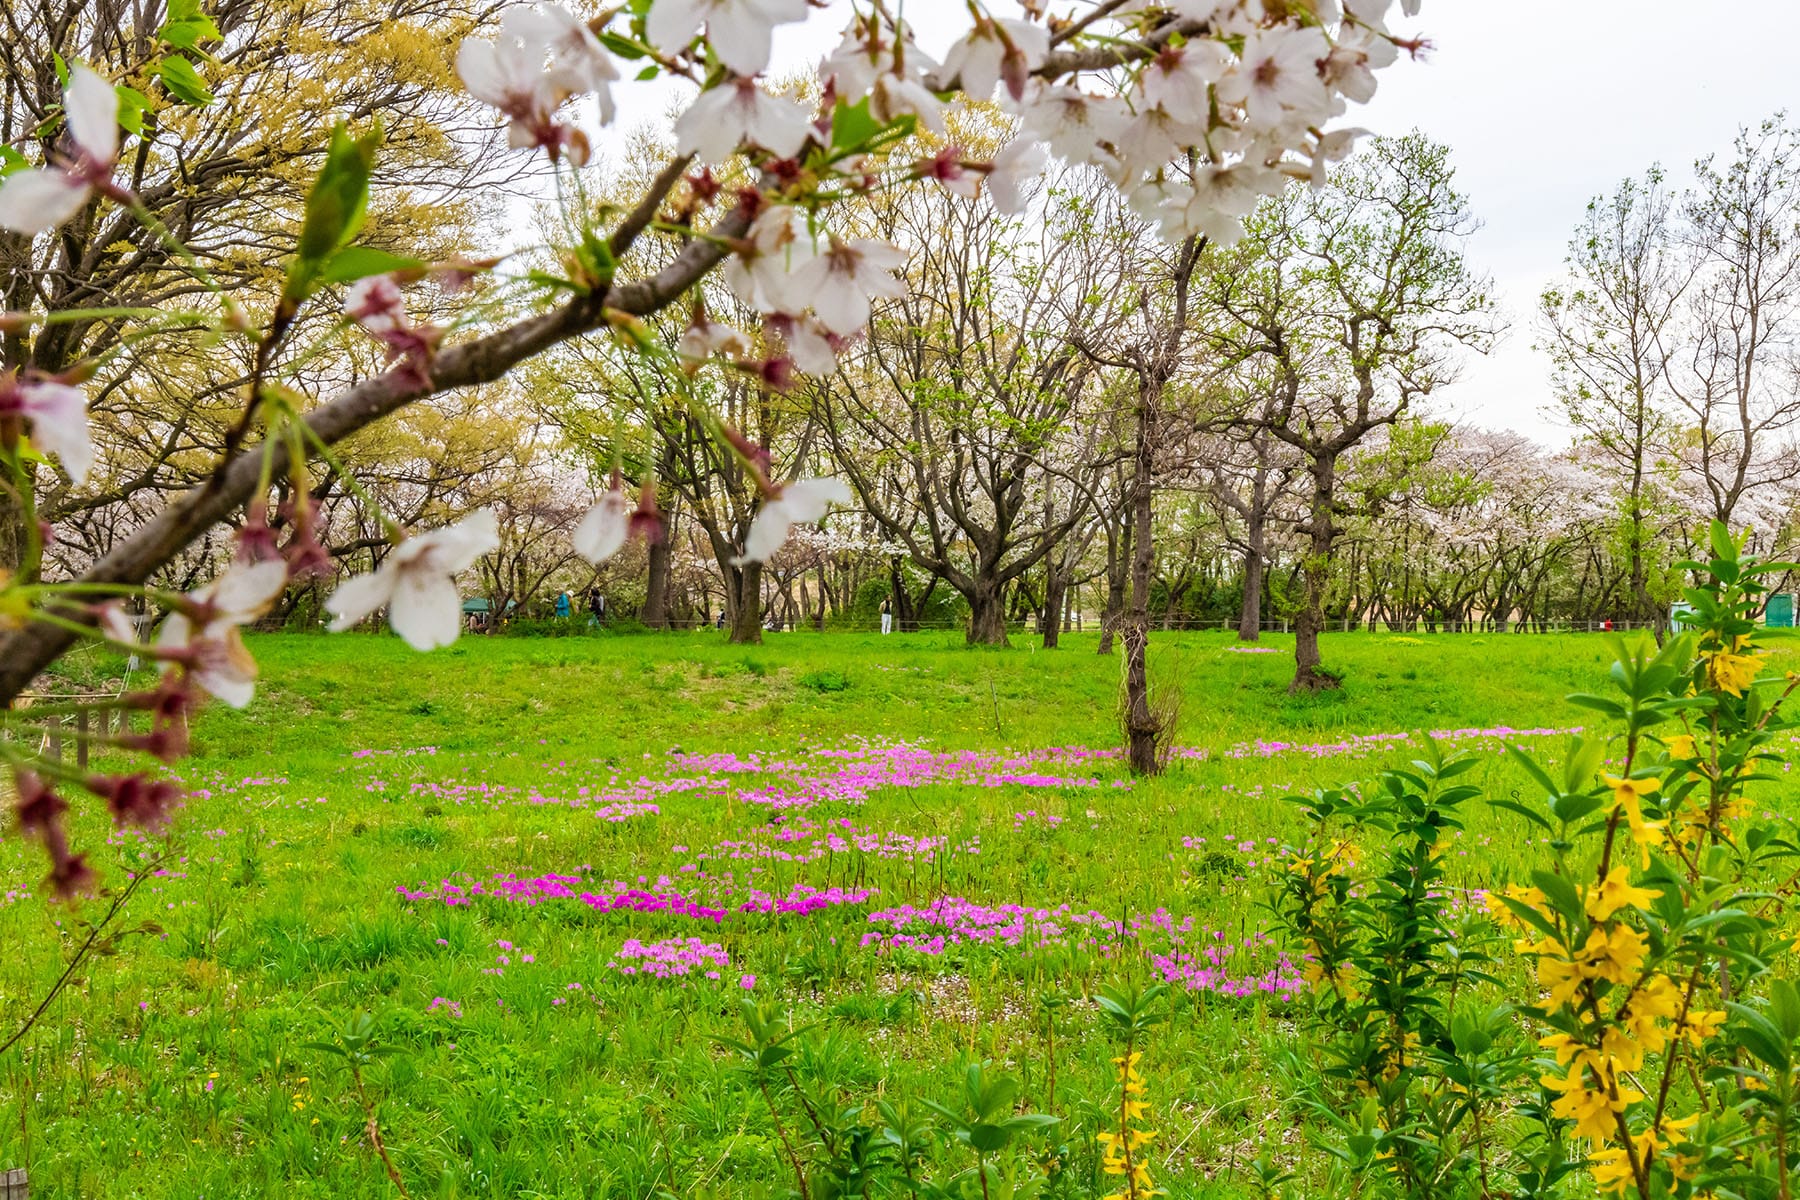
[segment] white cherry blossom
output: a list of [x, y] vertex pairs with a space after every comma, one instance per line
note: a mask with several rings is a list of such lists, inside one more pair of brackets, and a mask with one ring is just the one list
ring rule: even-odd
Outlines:
[[1139, 94], [1147, 105], [1161, 107], [1177, 121], [1192, 122], [1205, 120], [1210, 108], [1210, 87], [1222, 79], [1234, 63], [1230, 52], [1218, 42], [1202, 38], [1164, 49], [1142, 72], [1139, 83]]
[[156, 642], [159, 650], [179, 654], [194, 682], [207, 692], [233, 708], [243, 708], [253, 699], [257, 667], [243, 644], [239, 630], [262, 616], [285, 587], [288, 577], [287, 564], [279, 559], [253, 563], [235, 562], [213, 582], [187, 596], [193, 612], [177, 609], [166, 619]]
[[1331, 50], [1324, 34], [1316, 27], [1282, 26], [1255, 30], [1246, 37], [1240, 64], [1217, 83], [1217, 94], [1223, 102], [1244, 106], [1247, 128], [1268, 129], [1287, 123], [1303, 127], [1318, 124], [1330, 116], [1331, 98], [1318, 69]]
[[1021, 133], [1047, 143], [1053, 153], [1073, 163], [1101, 162], [1106, 156], [1102, 147], [1115, 141], [1123, 132], [1132, 116], [1120, 99], [1090, 95], [1070, 86], [1039, 84], [1028, 91], [1021, 113]]
[[677, 355], [694, 362], [701, 362], [717, 354], [740, 357], [750, 353], [749, 339], [740, 331], [729, 324], [708, 319], [703, 312], [699, 312], [678, 341]]
[[815, 478], [796, 481], [783, 487], [776, 498], [765, 502], [754, 519], [745, 540], [744, 553], [732, 560], [734, 565], [765, 561], [775, 553], [785, 541], [793, 525], [816, 522], [823, 518], [830, 504], [851, 504], [851, 491], [843, 481], [835, 478]]
[[1325, 82], [1350, 100], [1366, 104], [1375, 94], [1377, 83], [1374, 71], [1391, 65], [1398, 59], [1399, 50], [1390, 39], [1371, 29], [1357, 26], [1346, 26], [1325, 61], [1323, 75]]
[[621, 487], [615, 483], [584, 515], [571, 535], [572, 547], [586, 560], [596, 566], [615, 555], [624, 545], [629, 535], [631, 506]]
[[87, 398], [78, 388], [53, 380], [29, 380], [21, 383], [11, 372], [0, 374], [0, 416], [19, 415], [31, 422], [31, 437], [39, 449], [58, 456], [66, 473], [75, 484], [83, 483], [92, 465], [94, 453], [87, 414]]
[[645, 23], [650, 43], [667, 55], [679, 54], [705, 26], [709, 45], [727, 67], [740, 76], [752, 76], [767, 70], [772, 50], [772, 29], [777, 25], [806, 20], [807, 0], [653, 0]]
[[837, 369], [837, 349], [833, 341], [834, 335], [828, 333], [812, 318], [774, 314], [767, 318], [766, 323], [769, 329], [780, 336], [795, 367], [805, 374], [816, 377], [833, 375]]
[[602, 122], [611, 122], [614, 107], [609, 84], [618, 78], [617, 69], [586, 25], [556, 4], [533, 7], [513, 6], [502, 14], [497, 39], [464, 39], [457, 52], [456, 71], [471, 95], [509, 117], [509, 144], [515, 148], [541, 147], [554, 153], [566, 151], [578, 165], [587, 160], [586, 136], [558, 121], [558, 110], [571, 97], [592, 92], [598, 96]]
[[778, 205], [764, 209], [754, 220], [741, 250], [724, 264], [724, 279], [740, 299], [762, 313], [797, 313], [807, 306], [807, 298], [797, 290], [796, 277], [801, 267], [816, 255], [815, 243], [804, 213], [792, 206]]
[[871, 114], [883, 122], [890, 122], [902, 116], [913, 115], [925, 129], [941, 135], [945, 129], [943, 117], [944, 104], [921, 82], [907, 73], [886, 72], [878, 76], [868, 94]]
[[72, 66], [64, 96], [65, 122], [75, 157], [64, 166], [18, 170], [0, 180], [0, 228], [35, 236], [68, 221], [84, 206], [97, 188], [110, 187], [110, 177], [119, 152], [118, 96], [112, 85], [85, 65]]
[[1011, 216], [1024, 211], [1029, 201], [1027, 188], [1041, 176], [1047, 161], [1047, 155], [1041, 144], [1029, 138], [1013, 138], [996, 155], [986, 179], [988, 196], [997, 211]]
[[749, 78], [739, 78], [702, 92], [674, 124], [679, 153], [696, 155], [707, 163], [723, 163], [745, 142], [756, 144], [782, 158], [796, 157], [813, 131], [807, 110], [793, 99], [768, 94]]
[[465, 518], [458, 524], [410, 538], [393, 549], [374, 573], [346, 580], [326, 601], [326, 608], [333, 616], [331, 631], [348, 629], [386, 605], [392, 629], [417, 650], [429, 650], [455, 642], [461, 621], [461, 599], [454, 577], [499, 544], [497, 519], [493, 509], [483, 508]]
[[905, 282], [891, 273], [905, 266], [906, 254], [888, 243], [870, 239], [845, 239], [832, 238], [829, 247], [801, 266], [795, 273], [795, 287], [810, 299], [811, 307], [825, 329], [844, 337], [860, 331], [868, 321], [874, 298], [897, 298], [906, 295]]
[[996, 86], [1005, 78], [1014, 100], [1022, 98], [1026, 76], [1044, 63], [1049, 51], [1049, 34], [1042, 26], [1020, 20], [1004, 19], [997, 21], [982, 21], [950, 49], [943, 63], [942, 74], [945, 79], [955, 78], [966, 95], [975, 100], [985, 100], [991, 97]]

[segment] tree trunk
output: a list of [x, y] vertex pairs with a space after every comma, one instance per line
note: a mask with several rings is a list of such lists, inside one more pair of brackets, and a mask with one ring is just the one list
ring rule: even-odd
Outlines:
[[1064, 610], [1066, 606], [1067, 575], [1053, 565], [1047, 575], [1044, 601], [1040, 618], [1040, 627], [1042, 634], [1042, 645], [1044, 649], [1056, 648], [1059, 643], [1059, 635], [1064, 626]]
[[1335, 483], [1335, 454], [1314, 457], [1311, 468], [1314, 486], [1310, 509], [1311, 534], [1309, 552], [1302, 566], [1303, 604], [1296, 621], [1296, 673], [1289, 689], [1290, 693], [1333, 689], [1339, 686], [1339, 679], [1321, 669], [1319, 636], [1324, 624], [1324, 598], [1329, 579], [1330, 554], [1334, 535], [1333, 510]]
[[669, 627], [669, 597], [672, 553], [669, 536], [650, 542], [647, 552], [648, 565], [645, 602], [641, 618], [644, 625], [651, 629], [665, 629]]
[[1101, 634], [1096, 654], [1109, 656], [1113, 651], [1114, 637], [1126, 606], [1126, 592], [1129, 579], [1128, 564], [1132, 551], [1131, 524], [1128, 520], [1122, 536], [1110, 538], [1106, 577], [1106, 596], [1101, 617]]
[[1010, 646], [1005, 621], [1003, 585], [989, 578], [977, 577], [972, 593], [968, 597], [971, 607], [969, 627], [966, 640], [968, 645]]
[[1153, 490], [1151, 453], [1154, 415], [1153, 397], [1146, 390], [1140, 394], [1137, 418], [1135, 465], [1131, 501], [1132, 555], [1130, 565], [1130, 604], [1120, 625], [1125, 649], [1125, 720], [1130, 770], [1136, 775], [1152, 775], [1159, 771], [1157, 747], [1160, 724], [1150, 705], [1147, 674], [1148, 609], [1150, 580], [1153, 564], [1152, 519]]
[[1254, 496], [1246, 526], [1246, 547], [1243, 566], [1243, 592], [1237, 639], [1242, 642], [1255, 642], [1259, 640], [1265, 574], [1266, 518], [1261, 501], [1259, 479], [1258, 494]]
[[752, 645], [762, 643], [761, 575], [762, 563], [752, 561], [732, 569], [726, 582], [730, 593], [728, 607], [730, 611], [730, 643]]

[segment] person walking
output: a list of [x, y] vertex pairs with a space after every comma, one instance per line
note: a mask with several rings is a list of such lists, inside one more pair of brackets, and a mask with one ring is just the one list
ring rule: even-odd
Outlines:
[[886, 635], [891, 634], [893, 621], [891, 597], [883, 599], [880, 606], [881, 634]]
[[599, 627], [604, 624], [605, 616], [605, 599], [597, 586], [590, 588], [588, 595], [588, 607], [590, 615], [587, 623], [589, 627]]
[[555, 602], [555, 614], [558, 619], [566, 619], [570, 616], [572, 611], [571, 599], [568, 591], [564, 590], [558, 593]]

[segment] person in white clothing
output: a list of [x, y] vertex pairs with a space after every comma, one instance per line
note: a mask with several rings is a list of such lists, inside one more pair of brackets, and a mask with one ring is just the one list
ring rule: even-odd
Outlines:
[[881, 627], [882, 634], [886, 635], [892, 633], [892, 622], [891, 599], [885, 598], [880, 605]]

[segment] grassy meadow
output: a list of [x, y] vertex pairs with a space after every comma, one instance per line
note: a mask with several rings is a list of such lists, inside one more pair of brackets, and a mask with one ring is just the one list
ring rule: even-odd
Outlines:
[[[390, 636], [253, 637], [265, 681], [249, 710], [205, 710], [182, 776], [194, 792], [166, 837], [116, 834], [89, 803], [72, 830], [109, 884], [151, 864], [113, 954], [96, 959], [0, 1064], [0, 1167], [28, 1166], [35, 1197], [397, 1196], [370, 1144], [354, 1079], [339, 1059], [313, 1047], [361, 1010], [374, 1014], [383, 1055], [363, 1075], [385, 1142], [413, 1197], [783, 1197], [794, 1185], [769, 1111], [713, 1037], [740, 1035], [739, 998], [766, 999], [814, 1029], [799, 1042], [798, 1071], [848, 1107], [878, 1099], [956, 1102], [962, 1062], [986, 1058], [1023, 1080], [1023, 1106], [1062, 1118], [1035, 1146], [1061, 1159], [1060, 1195], [1107, 1194], [1094, 1136], [1116, 1098], [1111, 1044], [1086, 997], [1109, 980], [1168, 980], [1173, 1013], [1145, 1047], [1158, 1181], [1174, 1197], [1254, 1197], [1248, 1163], [1266, 1148], [1303, 1179], [1316, 1168], [1282, 1088], [1299, 969], [1263, 910], [1268, 863], [1300, 827], [1282, 795], [1362, 779], [1409, 754], [1402, 735], [1421, 728], [1485, 757], [1474, 778], [1494, 797], [1525, 789], [1503, 740], [1554, 758], [1564, 735], [1592, 717], [1563, 697], [1603, 687], [1609, 648], [1600, 635], [1327, 636], [1325, 661], [1347, 674], [1341, 693], [1289, 698], [1290, 638], [1246, 654], [1224, 634], [1158, 635], [1152, 674], [1181, 693], [1180, 750], [1163, 778], [1131, 782], [1114, 752], [1119, 663], [1078, 634], [1057, 650], [969, 651], [957, 635], [775, 634], [764, 647], [732, 647], [708, 633], [479, 640], [421, 657]], [[15, 837], [0, 844], [0, 1037], [37, 1005], [100, 905], [56, 907], [41, 899], [42, 850]], [[1459, 887], [1504, 883], [1534, 854], [1522, 820], [1477, 804], [1450, 857]], [[103, 678], [118, 664], [75, 658], [67, 670]], [[1762, 802], [1790, 812], [1789, 790], [1771, 785]]]

